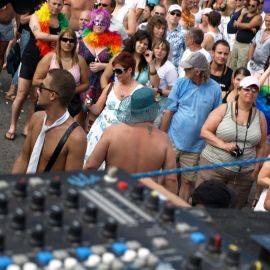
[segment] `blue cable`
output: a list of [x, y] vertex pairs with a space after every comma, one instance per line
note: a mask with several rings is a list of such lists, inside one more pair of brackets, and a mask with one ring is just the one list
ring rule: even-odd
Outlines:
[[189, 172], [196, 171], [214, 169], [223, 167], [236, 166], [240, 166], [252, 164], [257, 163], [262, 163], [266, 161], [270, 161], [270, 157], [265, 157], [267, 158], [262, 158], [246, 160], [237, 161], [221, 163], [217, 164], [205, 165], [201, 165], [192, 167], [173, 169], [169, 170], [157, 171], [141, 173], [130, 174], [134, 178], [136, 178], [153, 177], [158, 176], [173, 174], [177, 174], [185, 172]]

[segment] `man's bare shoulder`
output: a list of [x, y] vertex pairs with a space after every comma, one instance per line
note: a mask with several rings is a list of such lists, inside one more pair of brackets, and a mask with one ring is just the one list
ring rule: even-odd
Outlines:
[[34, 124], [33, 125], [38, 123], [39, 122], [44, 119], [45, 115], [45, 112], [43, 111], [40, 111], [36, 112], [32, 115], [30, 124]]
[[81, 144], [86, 143], [86, 134], [82, 127], [81, 126], [77, 126], [79, 127], [76, 127], [73, 131], [70, 136], [70, 141], [75, 144]]

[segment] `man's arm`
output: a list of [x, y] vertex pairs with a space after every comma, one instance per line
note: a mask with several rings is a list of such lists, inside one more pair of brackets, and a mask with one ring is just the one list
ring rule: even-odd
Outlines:
[[256, 46], [256, 43], [252, 43], [251, 45], [250, 43], [248, 54], [248, 60], [251, 60], [253, 56]]
[[30, 22], [29, 24], [30, 28], [36, 39], [39, 39], [45, 41], [57, 41], [58, 39], [58, 35], [53, 35], [49, 33], [42, 32], [40, 27], [38, 19], [36, 15], [37, 14], [33, 14], [32, 16], [31, 14]]
[[107, 155], [107, 152], [109, 148], [110, 142], [111, 133], [110, 131], [110, 127], [106, 129], [101, 138], [99, 142], [98, 142], [89, 158], [85, 164], [83, 168], [84, 170], [93, 169], [98, 169], [105, 160]]
[[[169, 138], [167, 138], [167, 145], [166, 154], [164, 162], [162, 169], [165, 170], [176, 169], [176, 156]], [[164, 176], [164, 179], [162, 185], [167, 189], [173, 193], [176, 194], [178, 193], [178, 188], [177, 175], [175, 174], [172, 174]]]
[[168, 110], [164, 111], [161, 124], [160, 126], [160, 130], [165, 131], [163, 132], [167, 132], [168, 129], [173, 115], [173, 112], [171, 111]]
[[[245, 29], [252, 30], [252, 28], [255, 28], [262, 25], [262, 19], [261, 15], [257, 15], [248, 23], [244, 23], [238, 22], [238, 19], [235, 23], [235, 27], [236, 25], [237, 29], [241, 29], [243, 30]], [[239, 19], [241, 17], [240, 15]]]
[[0, 23], [5, 24], [11, 23], [9, 22], [14, 18], [16, 14], [11, 4], [7, 4], [6, 6], [0, 9]]
[[77, 127], [71, 134], [71, 135], [68, 141], [68, 152], [66, 160], [65, 169], [65, 171], [80, 170], [82, 170], [83, 167], [83, 163], [87, 145], [86, 135], [85, 133], [81, 127]]
[[15, 162], [13, 166], [12, 173], [12, 174], [21, 173], [26, 173], [28, 165], [31, 155], [31, 149], [32, 133], [33, 127], [37, 125], [38, 123], [38, 118], [39, 120], [42, 114], [43, 117], [44, 113], [42, 112], [36, 112], [32, 117], [29, 124], [29, 131], [27, 136], [24, 142], [22, 150]]

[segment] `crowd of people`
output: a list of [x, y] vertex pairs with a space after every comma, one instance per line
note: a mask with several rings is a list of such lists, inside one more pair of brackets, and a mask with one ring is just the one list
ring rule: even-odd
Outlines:
[[[28, 115], [21, 134], [25, 137], [23, 148], [13, 167], [12, 173], [30, 173], [61, 170], [103, 169], [107, 166], [116, 166], [131, 173], [188, 167], [267, 157], [270, 152], [270, 6], [262, 0], [71, 0], [38, 0], [24, 5], [18, 1], [5, 0], [0, 7], [0, 71], [6, 67], [13, 77], [5, 98], [12, 101], [10, 125], [4, 137], [12, 142], [18, 134], [17, 125], [22, 107], [27, 100]], [[252, 207], [262, 196], [265, 201], [263, 209], [270, 209], [270, 168], [257, 163], [244, 166], [234, 166], [205, 171], [195, 171], [160, 177], [155, 180], [187, 202], [193, 201], [193, 205], [207, 201], [216, 207], [246, 207], [252, 186], [257, 184]], [[16, 44], [21, 49], [15, 54], [13, 48]], [[21, 60], [15, 64], [15, 56]]]

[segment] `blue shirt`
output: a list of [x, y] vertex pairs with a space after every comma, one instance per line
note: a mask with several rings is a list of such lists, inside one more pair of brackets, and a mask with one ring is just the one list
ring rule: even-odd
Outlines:
[[170, 44], [170, 46], [172, 58], [170, 59], [178, 71], [179, 65], [179, 63], [185, 50], [185, 35], [182, 31], [180, 25], [178, 25], [175, 30], [171, 31], [167, 30], [167, 34], [166, 38], [167, 40]]
[[178, 78], [168, 97], [173, 100], [173, 102], [168, 109], [174, 113], [172, 117], [168, 132], [170, 139], [177, 149], [188, 152], [199, 153], [202, 151], [205, 146], [205, 142], [200, 137], [201, 128], [206, 120], [210, 112], [220, 105], [222, 101], [221, 94], [221, 88], [214, 80], [210, 79], [206, 83], [199, 85], [194, 84], [192, 80], [187, 78]]

